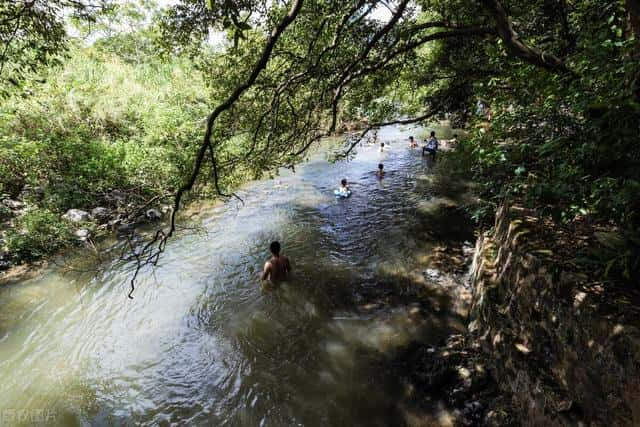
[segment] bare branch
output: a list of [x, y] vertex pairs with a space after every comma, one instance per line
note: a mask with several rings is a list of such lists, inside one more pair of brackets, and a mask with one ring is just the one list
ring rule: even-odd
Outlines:
[[[133, 252], [137, 263], [135, 272], [131, 280], [131, 290], [128, 297], [133, 298], [132, 294], [135, 288], [135, 281], [142, 267], [149, 264], [157, 264], [160, 255], [164, 250], [167, 240], [172, 236], [176, 229], [176, 215], [180, 208], [183, 195], [192, 189], [200, 173], [207, 151], [211, 149], [211, 156], [215, 175], [217, 175], [216, 165], [211, 138], [215, 122], [222, 113], [230, 109], [245, 91], [253, 85], [260, 74], [266, 67], [277, 42], [285, 30], [296, 18], [302, 7], [303, 0], [293, 0], [290, 10], [281, 20], [270, 35], [257, 62], [254, 66], [250, 75], [242, 84], [238, 85], [227, 99], [216, 107], [208, 117], [205, 134], [195, 159], [193, 169], [189, 178], [177, 191], [174, 200], [174, 205], [171, 215], [169, 230], [165, 234], [164, 230], [158, 230], [152, 240], [146, 244], [140, 252], [136, 252], [132, 245]], [[157, 249], [152, 251], [153, 246], [157, 244]], [[218, 186], [216, 177], [216, 187]]]

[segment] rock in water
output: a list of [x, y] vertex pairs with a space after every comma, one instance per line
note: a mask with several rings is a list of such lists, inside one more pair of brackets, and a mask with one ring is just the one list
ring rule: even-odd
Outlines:
[[154, 221], [159, 219], [162, 217], [162, 213], [159, 210], [155, 209], [152, 208], [147, 210], [145, 215], [148, 220]]
[[90, 216], [88, 212], [78, 209], [69, 209], [62, 217], [72, 222], [83, 222], [88, 221]]

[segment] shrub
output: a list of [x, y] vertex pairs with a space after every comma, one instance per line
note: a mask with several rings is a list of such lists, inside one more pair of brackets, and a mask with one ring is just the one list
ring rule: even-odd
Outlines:
[[16, 220], [15, 227], [7, 231], [7, 248], [9, 252], [15, 260], [30, 259], [36, 259], [54, 252], [62, 247], [71, 243], [73, 238], [69, 224], [59, 216], [47, 210], [42, 209], [27, 212], [21, 217]]

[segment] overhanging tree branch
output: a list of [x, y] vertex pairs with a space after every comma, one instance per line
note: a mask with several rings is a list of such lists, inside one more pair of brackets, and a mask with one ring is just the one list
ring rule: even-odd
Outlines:
[[[237, 86], [228, 98], [216, 107], [208, 117], [205, 134], [195, 159], [192, 173], [184, 184], [180, 187], [176, 193], [168, 232], [159, 230], [152, 241], [145, 245], [140, 252], [133, 251], [137, 262], [136, 269], [130, 283], [131, 287], [128, 297], [133, 299], [132, 294], [135, 289], [135, 280], [141, 268], [149, 264], [156, 264], [160, 254], [164, 250], [168, 238], [172, 236], [176, 229], [176, 215], [180, 208], [183, 195], [192, 189], [200, 173], [207, 151], [210, 150], [213, 167], [216, 168], [214, 149], [211, 138], [215, 122], [222, 113], [230, 109], [245, 91], [253, 85], [260, 74], [266, 67], [276, 44], [287, 27], [296, 19], [303, 5], [303, 0], [294, 0], [289, 10], [271, 33], [258, 60], [254, 66], [250, 75], [244, 82]], [[217, 180], [217, 169], [214, 177], [216, 188], [219, 192], [219, 186]], [[157, 248], [153, 250], [154, 244]]]
[[549, 70], [569, 73], [574, 74], [560, 58], [550, 53], [544, 52], [534, 47], [527, 45], [520, 37], [518, 33], [514, 30], [511, 20], [502, 5], [498, 0], [482, 0], [482, 2], [494, 19], [496, 23], [496, 28], [499, 36], [505, 44], [508, 51], [515, 56], [526, 62]]

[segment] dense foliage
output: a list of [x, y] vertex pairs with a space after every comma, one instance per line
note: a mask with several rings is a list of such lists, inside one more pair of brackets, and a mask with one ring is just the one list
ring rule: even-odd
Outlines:
[[[123, 192], [125, 198], [120, 204], [138, 206], [155, 196], [174, 192], [192, 161], [195, 143], [200, 137], [202, 120], [206, 113], [211, 99], [198, 72], [189, 60], [177, 58], [167, 61], [137, 61], [129, 55], [130, 40], [103, 40], [94, 47], [74, 47], [64, 65], [50, 68], [39, 75], [45, 82], [15, 93], [0, 105], [0, 194], [12, 199], [23, 198], [33, 212], [17, 220], [13, 227], [27, 237], [12, 237], [8, 239], [8, 248], [13, 256], [20, 257], [27, 251], [30, 258], [48, 252], [46, 239], [50, 238], [49, 251], [59, 248], [63, 233], [50, 233], [38, 223], [64, 223], [60, 216], [72, 208], [88, 210], [100, 206], [116, 209], [115, 202], [109, 195], [114, 189]], [[44, 240], [35, 245], [32, 237]]]
[[491, 119], [488, 123], [485, 117], [476, 120], [471, 140], [475, 161], [476, 179], [484, 185], [483, 205], [477, 214], [491, 213], [504, 198], [520, 201], [564, 223], [586, 220], [617, 231], [616, 235], [607, 233], [596, 250], [589, 253], [589, 268], [611, 277], [631, 281], [640, 274], [640, 109], [638, 94], [638, 40], [628, 22], [629, 17], [622, 2], [608, 2], [597, 7], [593, 2], [582, 2], [569, 5], [558, 1], [556, 13], [550, 14], [546, 2], [535, 8], [513, 8], [513, 17], [537, 44], [562, 56], [572, 73], [552, 74], [531, 66], [515, 64], [497, 50], [484, 49], [485, 56], [476, 55], [445, 65], [449, 72], [473, 72], [479, 68], [492, 69], [490, 74], [473, 82], [473, 98], [482, 99], [490, 108]]
[[[209, 188], [224, 196], [249, 177], [259, 177], [282, 166], [293, 167], [315, 142], [338, 131], [343, 123], [358, 121], [372, 129], [388, 122], [422, 122], [445, 116], [468, 127], [469, 136], [460, 147], [473, 161], [473, 170], [482, 187], [482, 203], [475, 216], [483, 222], [504, 199], [515, 199], [565, 223], [586, 219], [621, 234], [629, 255], [623, 262], [604, 261], [601, 265], [622, 265], [620, 276], [630, 277], [638, 271], [636, 243], [639, 225], [640, 149], [638, 144], [640, 83], [640, 8], [635, 0], [579, 1], [403, 0], [390, 5], [374, 0], [298, 0], [290, 2], [184, 0], [161, 12], [145, 0], [142, 9], [115, 7], [92, 46], [75, 46], [64, 66], [48, 68], [40, 85], [34, 77], [28, 91], [16, 91], [2, 107], [2, 192], [14, 196], [26, 185], [46, 185], [49, 191], [37, 205], [58, 214], [70, 207], [89, 207], [104, 201], [104, 195], [112, 188], [134, 189], [141, 201], [158, 194], [177, 192], [174, 209], [180, 208], [184, 194]], [[345, 154], [354, 148], [365, 132], [346, 139]]]

